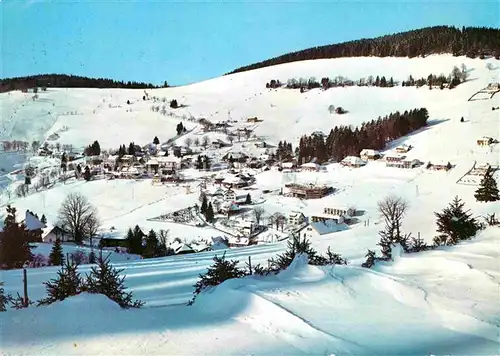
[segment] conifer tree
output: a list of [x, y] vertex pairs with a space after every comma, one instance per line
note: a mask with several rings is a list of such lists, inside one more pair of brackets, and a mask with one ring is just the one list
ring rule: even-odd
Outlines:
[[84, 175], [83, 173], [84, 178], [86, 181], [90, 181], [91, 177], [91, 174], [89, 166], [86, 166], [84, 170]]
[[214, 256], [213, 258], [214, 264], [208, 268], [207, 273], [199, 275], [199, 279], [194, 286], [195, 287], [194, 296], [192, 300], [187, 305], [191, 305], [194, 303], [196, 296], [204, 290], [210, 287], [216, 286], [220, 284], [229, 279], [242, 277], [246, 274], [242, 269], [238, 268], [239, 260], [226, 260], [224, 251], [223, 257]]
[[56, 239], [56, 240], [49, 255], [49, 261], [51, 265], [56, 266], [60, 266], [64, 264], [64, 258], [61, 240], [60, 239]]
[[200, 210], [201, 214], [203, 214], [205, 217], [208, 207], [208, 201], [206, 195], [203, 195], [202, 200], [202, 202]]
[[246, 205], [252, 204], [252, 202], [250, 194], [248, 193], [246, 197], [245, 204], [248, 204]]
[[369, 268], [370, 268], [374, 265], [376, 257], [375, 256], [375, 252], [372, 250], [368, 250], [366, 256], [365, 254], [366, 260], [362, 265], [362, 267]]
[[142, 255], [143, 257], [148, 258], [159, 257], [159, 243], [156, 232], [155, 231], [151, 229], [147, 237], [146, 238], [146, 243], [143, 254]]
[[160, 142], [157, 136], [155, 136], [153, 140], [153, 144], [157, 145], [161, 143]]
[[3, 282], [0, 282], [0, 312], [2, 312], [6, 311], [6, 307], [8, 304], [9, 303], [10, 299], [9, 295], [6, 295], [3, 286]]
[[110, 264], [109, 259], [100, 257], [97, 266], [92, 267], [90, 274], [87, 275], [86, 282], [86, 290], [90, 293], [103, 294], [118, 304], [123, 308], [138, 308], [145, 304], [144, 302], [137, 300], [133, 300], [133, 296], [132, 292], [125, 292], [126, 288], [124, 282], [126, 276], [120, 276], [120, 274], [123, 270], [116, 269]]
[[452, 202], [440, 213], [435, 213], [437, 220], [437, 230], [441, 235], [440, 239], [435, 239], [435, 244], [439, 244], [454, 245], [462, 240], [466, 240], [475, 235], [479, 228], [479, 225], [469, 212], [464, 210], [464, 202], [456, 196]]
[[489, 168], [485, 175], [481, 181], [479, 188], [476, 191], [474, 195], [477, 201], [484, 202], [490, 202], [499, 200], [499, 192], [496, 181], [493, 176]]
[[31, 252], [31, 248], [28, 241], [30, 235], [23, 224], [19, 224], [16, 220], [16, 209], [10, 205], [6, 207], [7, 215], [4, 221], [4, 229], [0, 236], [0, 266], [4, 266], [9, 269], [12, 268], [20, 268], [27, 262], [32, 260], [33, 256]]
[[211, 223], [214, 221], [214, 212], [212, 203], [211, 201], [208, 205], [206, 213], [206, 220]]
[[44, 224], [47, 224], [47, 220], [45, 215], [43, 213], [40, 221]]
[[77, 295], [83, 291], [85, 287], [81, 277], [77, 269], [77, 264], [68, 259], [57, 273], [57, 278], [43, 283], [46, 287], [48, 295], [47, 297], [38, 301], [38, 306], [51, 304], [57, 301], [62, 301], [68, 297]]

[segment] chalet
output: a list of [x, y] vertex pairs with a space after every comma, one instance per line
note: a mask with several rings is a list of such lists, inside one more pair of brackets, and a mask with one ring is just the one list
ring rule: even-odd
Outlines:
[[353, 167], [358, 168], [363, 166], [366, 165], [366, 161], [363, 161], [360, 157], [354, 156], [346, 156], [341, 162], [340, 161], [341, 165], [348, 167]]
[[260, 148], [275, 148], [275, 146], [264, 141], [260, 141], [256, 143], [255, 142], [255, 147]]
[[311, 162], [303, 164], [300, 167], [302, 171], [317, 172], [321, 169], [320, 168], [319, 164]]
[[399, 162], [405, 159], [406, 157], [406, 156], [398, 154], [389, 154], [384, 157], [384, 158], [387, 163], [394, 162]]
[[120, 176], [126, 178], [137, 178], [142, 176], [142, 172], [141, 171], [138, 167], [131, 166], [129, 167], [123, 167], [120, 171]]
[[250, 123], [257, 123], [262, 121], [264, 120], [260, 120], [256, 117], [250, 117], [252, 118], [247, 118], [247, 122]]
[[131, 165], [136, 161], [136, 157], [132, 155], [123, 155], [119, 160], [121, 164], [127, 165]]
[[62, 242], [68, 241], [72, 241], [74, 239], [73, 238], [70, 233], [64, 230], [58, 226], [47, 226], [43, 231], [41, 236], [42, 240], [42, 242], [47, 243], [52, 243], [56, 241], [56, 240], [60, 240]]
[[224, 194], [223, 196], [225, 201], [231, 202], [235, 202], [237, 198], [236, 192], [232, 189], [228, 189]]
[[169, 156], [160, 156], [156, 157], [159, 166], [162, 170], [166, 170], [172, 172], [174, 172], [180, 169], [182, 160], [181, 158], [171, 155]]
[[105, 157], [103, 161], [104, 165], [107, 165], [111, 167], [115, 167], [115, 166], [119, 160], [119, 156], [117, 155], [110, 155], [106, 157]]
[[444, 162], [432, 163], [430, 161], [427, 165], [427, 169], [442, 171], [442, 170], [447, 171], [451, 169], [452, 167], [453, 166], [449, 163], [451, 162]]
[[245, 247], [250, 245], [250, 239], [249, 237], [245, 237], [239, 236], [237, 237], [231, 237], [228, 239], [229, 247]]
[[240, 177], [234, 176], [227, 176], [222, 182], [223, 185], [229, 188], [239, 188], [243, 187], [248, 186], [248, 182], [244, 180]]
[[336, 232], [342, 231], [348, 229], [348, 226], [342, 223], [337, 223], [332, 220], [326, 220], [324, 221], [312, 222], [299, 232], [301, 236], [307, 239], [314, 239], [320, 236]]
[[413, 147], [410, 145], [403, 144], [403, 145], [396, 147], [396, 149], [395, 149], [397, 153], [406, 153], [410, 151]]
[[366, 161], [369, 160], [376, 160], [381, 158], [381, 154], [377, 150], [371, 149], [363, 149], [360, 153], [361, 160], [362, 159]]
[[246, 220], [238, 220], [235, 225], [234, 228], [241, 232], [244, 236], [250, 236], [256, 230], [257, 226], [255, 222]]
[[228, 147], [232, 145], [229, 143], [227, 143], [219, 139], [217, 139], [211, 143], [211, 147], [215, 149], [219, 149], [224, 147]]
[[40, 219], [35, 216], [31, 211], [27, 210], [25, 214], [25, 219], [20, 222], [24, 224], [26, 229], [29, 233], [29, 242], [42, 242], [42, 237], [43, 229], [45, 229], [46, 225], [40, 221]]
[[207, 194], [213, 197], [224, 197], [226, 193], [224, 189], [220, 187], [217, 187], [216, 189], [209, 193]]
[[145, 165], [148, 172], [158, 172], [159, 167], [159, 163], [157, 159], [155, 158], [150, 158], [146, 163]]
[[232, 201], [225, 201], [220, 205], [219, 209], [217, 209], [220, 214], [225, 214], [229, 216], [232, 215], [237, 214], [239, 213], [241, 209], [239, 205]]
[[298, 226], [303, 224], [306, 220], [306, 218], [304, 214], [302, 212], [294, 211], [288, 217], [287, 221], [288, 225], [294, 226]]
[[284, 162], [281, 164], [281, 168], [286, 169], [292, 169], [296, 167], [298, 167], [294, 164], [296, 163], [290, 162]]
[[493, 139], [491, 137], [487, 137], [485, 136], [477, 140], [477, 145], [480, 146], [487, 146], [493, 143]]
[[239, 162], [244, 163], [249, 157], [249, 156], [241, 152], [233, 151], [234, 152], [229, 152], [225, 155], [222, 158], [223, 161], [230, 162]]
[[322, 186], [318, 186], [311, 184], [307, 185], [291, 184], [286, 184], [285, 186], [288, 190], [290, 196], [305, 199], [319, 199], [327, 195], [333, 191], [333, 187]]
[[420, 165], [420, 161], [416, 159], [401, 159], [403, 160], [395, 161], [387, 161], [386, 163], [386, 167], [399, 168], [408, 169], [412, 169]]
[[191, 247], [191, 246], [185, 243], [182, 243], [175, 247], [174, 249], [174, 253], [177, 255], [188, 254], [197, 252]]

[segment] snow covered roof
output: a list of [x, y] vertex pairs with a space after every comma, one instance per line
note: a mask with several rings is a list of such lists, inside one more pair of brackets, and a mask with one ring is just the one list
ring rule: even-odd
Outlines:
[[194, 249], [190, 246], [187, 244], [179, 244], [181, 245], [176, 248], [178, 249], [174, 249], [175, 253], [178, 254], [184, 252], [194, 252]]
[[379, 152], [379, 151], [372, 149], [364, 149], [360, 151], [360, 156], [366, 155], [367, 156], [373, 156], [381, 154]]
[[249, 238], [245, 237], [234, 237], [232, 236], [228, 238], [230, 244], [244, 245], [248, 245], [249, 241]]
[[242, 179], [238, 177], [234, 176], [227, 176], [223, 181], [223, 183], [232, 184], [242, 184], [246, 182]]
[[181, 158], [171, 155], [167, 156], [159, 156], [157, 157], [157, 161], [160, 163], [179, 163], [181, 162]]
[[363, 165], [367, 163], [359, 157], [355, 156], [347, 156], [341, 161], [344, 163], [352, 165]]
[[313, 162], [309, 162], [309, 163], [302, 164], [301, 167], [312, 168], [319, 169], [319, 164]]
[[218, 242], [214, 242], [211, 246], [211, 249], [214, 250], [220, 250], [227, 249], [229, 248], [227, 244], [221, 241], [216, 241]]
[[315, 222], [310, 224], [311, 227], [320, 235], [328, 234], [331, 233], [345, 230], [348, 228], [346, 224], [337, 224], [335, 221], [331, 220], [327, 220], [323, 222]]
[[31, 231], [34, 230], [43, 229], [47, 226], [43, 223], [30, 212], [26, 211], [25, 219], [21, 222], [26, 226], [27, 230]]
[[290, 213], [289, 217], [293, 218], [297, 218], [305, 215], [302, 212], [294, 211]]
[[284, 162], [283, 164], [282, 162], [282, 167], [285, 168], [292, 168], [294, 164], [292, 163], [294, 162]]
[[152, 158], [148, 160], [146, 164], [147, 165], [158, 165], [159, 163], [157, 159], [153, 158]]

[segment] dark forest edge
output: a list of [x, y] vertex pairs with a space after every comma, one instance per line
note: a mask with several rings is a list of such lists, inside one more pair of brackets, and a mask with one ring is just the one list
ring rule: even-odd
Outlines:
[[436, 54], [450, 53], [456, 56], [465, 55], [470, 58], [493, 56], [498, 60], [500, 56], [500, 29], [483, 27], [465, 27], [459, 28], [447, 26], [435, 26], [368, 39], [362, 39], [336, 44], [314, 47], [286, 54], [236, 69], [226, 75], [292, 62], [309, 60], [348, 57], [407, 57], [411, 58]]
[[93, 78], [75, 75], [55, 74], [41, 74], [31, 76], [17, 77], [1, 79], [0, 84], [0, 92], [7, 92], [15, 90], [21, 90], [25, 91], [29, 89], [36, 88], [107, 88], [146, 89], [160, 88], [168, 87], [166, 80], [162, 86], [156, 86], [150, 83], [131, 81], [120, 81], [104, 78]]

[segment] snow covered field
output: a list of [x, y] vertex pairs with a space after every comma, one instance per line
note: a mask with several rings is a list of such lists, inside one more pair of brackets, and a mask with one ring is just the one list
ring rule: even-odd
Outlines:
[[[439, 354], [498, 354], [500, 329], [499, 258], [500, 231], [497, 226], [484, 230], [477, 238], [457, 246], [404, 256], [370, 270], [359, 268], [367, 249], [376, 249], [382, 222], [376, 210], [377, 202], [393, 192], [410, 202], [403, 229], [430, 242], [436, 234], [435, 215], [458, 194], [476, 217], [500, 211], [500, 203], [477, 203], [473, 196], [476, 187], [456, 183], [476, 163], [500, 164], [499, 144], [486, 148], [475, 145], [482, 135], [500, 139], [500, 116], [490, 108], [499, 105], [500, 95], [490, 100], [466, 101], [475, 92], [498, 79], [498, 61], [440, 55], [423, 58], [348, 58], [299, 62], [237, 74], [187, 86], [149, 91], [151, 95], [177, 100], [186, 107], [175, 110], [175, 117], [151, 112], [152, 101], [142, 101], [142, 90], [50, 89], [38, 95], [47, 102], [35, 102], [19, 93], [1, 94], [2, 128], [0, 139], [43, 139], [59, 131], [59, 143], [83, 147], [98, 139], [102, 148], [114, 148], [132, 141], [144, 145], [157, 136], [164, 142], [175, 135], [175, 125], [182, 120], [189, 129], [196, 124], [182, 119], [182, 115], [206, 118], [214, 122], [230, 119], [242, 122], [254, 115], [265, 121], [257, 124], [256, 134], [271, 142], [287, 139], [295, 148], [301, 135], [320, 129], [327, 133], [336, 125], [357, 125], [395, 111], [425, 106], [430, 112], [429, 126], [397, 141], [414, 146], [407, 156], [425, 162], [448, 161], [455, 167], [447, 172], [427, 170], [423, 167], [407, 170], [385, 167], [384, 162], [370, 162], [359, 170], [330, 163], [324, 172], [301, 172], [292, 176], [296, 182], [325, 183], [337, 188], [336, 193], [319, 200], [303, 200], [261, 192], [266, 189], [279, 189], [283, 184], [282, 172], [272, 170], [258, 174], [254, 198], [265, 196], [265, 213], [301, 211], [306, 215], [321, 213], [324, 207], [353, 206], [364, 212], [349, 230], [321, 236], [311, 243], [322, 252], [329, 246], [351, 262], [347, 267], [319, 268], [298, 263], [279, 276], [231, 281], [200, 297], [193, 307], [186, 307], [198, 274], [211, 264], [213, 252], [146, 260], [121, 261], [116, 263], [127, 275], [126, 285], [147, 304], [143, 309], [123, 311], [102, 297], [83, 295], [48, 307], [0, 313], [2, 355], [193, 354], [322, 354], [404, 355]], [[153, 186], [150, 181], [119, 180], [71, 181], [10, 202], [22, 212], [27, 209], [46, 215], [49, 222], [55, 220], [61, 203], [69, 192], [81, 192], [97, 207], [105, 233], [113, 226], [121, 237], [137, 223], [144, 230], [170, 229], [170, 236], [188, 240], [221, 235], [216, 229], [148, 221], [148, 219], [196, 204], [199, 192], [194, 183], [189, 194], [184, 186]], [[411, 87], [377, 88], [356, 87], [315, 90], [302, 94], [294, 90], [264, 88], [267, 81], [342, 75], [354, 80], [373, 74], [405, 81], [410, 74], [415, 78], [448, 72], [463, 62], [469, 70], [469, 81], [450, 91]], [[286, 242], [227, 250], [227, 257], [263, 263], [285, 248]], [[55, 275], [57, 268], [29, 269], [29, 292], [32, 299], [42, 298], [45, 292], [42, 283]], [[7, 293], [22, 292], [21, 270], [1, 273]], [[350, 110], [346, 115], [330, 115], [327, 108], [332, 104]], [[5, 212], [6, 199], [0, 201], [0, 220]], [[486, 62], [495, 62], [494, 70], [487, 70]], [[196, 137], [197, 128], [187, 136]], [[107, 318], [97, 318], [106, 311]]]

